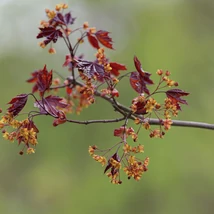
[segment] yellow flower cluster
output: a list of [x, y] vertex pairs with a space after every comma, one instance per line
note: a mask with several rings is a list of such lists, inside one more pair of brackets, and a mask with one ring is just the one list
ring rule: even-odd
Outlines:
[[[38, 131], [36, 127], [33, 123], [33, 122], [26, 119], [22, 121], [19, 121], [13, 118], [12, 114], [8, 113], [4, 115], [0, 121], [0, 128], [4, 130], [2, 130], [3, 136], [3, 138], [12, 142], [14, 142], [16, 139], [18, 142], [18, 144], [23, 143], [27, 149], [27, 154], [31, 154], [36, 152], [35, 151], [34, 148], [29, 147], [32, 146], [36, 146], [38, 143], [37, 139], [37, 135]], [[8, 128], [10, 127], [16, 130], [10, 132], [2, 128]], [[19, 153], [22, 154], [24, 153]]]
[[89, 147], [88, 151], [90, 155], [91, 155], [94, 160], [100, 163], [101, 163], [102, 166], [106, 165], [107, 161], [105, 157], [98, 155], [94, 154], [96, 149], [98, 148], [95, 146], [89, 146]]
[[144, 162], [143, 164], [141, 161], [137, 161], [136, 157], [134, 156], [130, 156], [128, 159], [128, 166], [124, 167], [123, 171], [127, 174], [129, 179], [132, 177], [136, 180], [139, 181], [142, 175], [146, 170], [147, 172], [147, 168], [149, 159], [147, 157]]
[[176, 104], [175, 106], [175, 102], [174, 104], [171, 99], [167, 98], [165, 100], [165, 110], [164, 115], [166, 119], [169, 119], [171, 117], [170, 114], [170, 112], [173, 116], [177, 116], [178, 114], [178, 110]]
[[104, 48], [99, 48], [95, 56], [96, 56], [97, 60], [100, 65], [103, 65], [106, 72], [110, 72], [112, 69], [109, 63], [108, 62], [108, 61], [105, 55], [105, 51]]
[[124, 153], [126, 154], [131, 152], [136, 153], [143, 153], [144, 151], [144, 146], [140, 144], [138, 146], [134, 147], [131, 146], [127, 143], [126, 143], [123, 148]]

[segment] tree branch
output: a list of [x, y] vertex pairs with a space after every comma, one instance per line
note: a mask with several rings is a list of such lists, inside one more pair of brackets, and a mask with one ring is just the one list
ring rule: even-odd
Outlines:
[[[112, 98], [108, 96], [104, 95], [102, 95], [99, 91], [95, 91], [94, 95], [103, 99], [110, 103], [115, 109], [117, 111], [123, 115], [123, 117], [114, 119], [89, 120], [85, 121], [72, 120], [68, 120], [66, 121], [78, 124], [84, 124], [86, 125], [94, 123], [106, 123], [119, 122], [125, 120], [128, 114], [128, 118], [134, 120], [137, 118], [139, 118], [143, 121], [149, 121], [149, 124], [152, 125], [160, 125], [160, 123], [161, 123], [159, 119], [151, 118], [146, 119], [141, 115], [133, 113], [130, 108], [127, 107], [116, 101]], [[172, 126], [184, 127], [195, 128], [206, 129], [210, 130], [214, 130], [214, 124], [204, 123], [205, 122], [188, 121], [176, 120], [172, 120]], [[62, 85], [60, 86], [55, 86], [50, 88], [53, 89], [58, 88], [62, 88], [70, 85]], [[75, 84], [80, 86], [84, 86], [84, 84], [79, 81], [75, 80]]]
[[96, 123], [110, 123], [123, 121], [125, 118], [126, 117], [121, 117], [123, 118], [109, 119], [105, 119], [101, 120], [103, 119], [97, 120], [91, 120], [83, 121], [75, 120], [71, 120], [67, 119], [67, 123], [68, 122], [79, 124], [83, 124], [86, 125]]

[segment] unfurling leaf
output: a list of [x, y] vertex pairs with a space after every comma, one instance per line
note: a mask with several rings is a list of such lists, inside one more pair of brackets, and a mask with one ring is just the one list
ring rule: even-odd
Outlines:
[[93, 47], [97, 49], [99, 49], [100, 48], [97, 40], [96, 37], [94, 37], [91, 33], [87, 32], [87, 37], [89, 42], [92, 46]]
[[44, 98], [41, 100], [34, 103], [34, 106], [38, 108], [39, 108], [41, 114], [49, 114], [56, 118], [60, 117], [59, 116], [60, 108], [65, 108], [69, 105], [64, 101], [64, 99], [57, 96], [55, 96], [49, 95], [48, 97]]
[[153, 84], [153, 81], [149, 78], [151, 74], [147, 72], [145, 72], [143, 78], [138, 72], [134, 71], [136, 72], [132, 72], [130, 76], [130, 83], [132, 87], [136, 92], [140, 93], [140, 94], [145, 92], [145, 93], [149, 95], [150, 93], [147, 87], [147, 85], [149, 85]]
[[21, 110], [23, 109], [26, 104], [28, 98], [28, 94], [22, 94], [18, 95], [11, 100], [8, 104], [12, 104], [13, 105], [9, 107], [8, 110], [9, 113], [12, 113], [13, 117], [14, 116], [18, 115]]
[[83, 72], [87, 77], [92, 78], [96, 77], [100, 80], [101, 80], [107, 75], [109, 74], [105, 72], [103, 65], [98, 64], [97, 62], [93, 62], [79, 59], [78, 61], [77, 59], [77, 62], [76, 67], [77, 67], [79, 71]]
[[70, 12], [68, 14], [67, 12], [64, 16], [64, 20], [66, 25], [70, 25], [68, 24], [72, 25], [74, 22], [76, 18], [73, 18]]
[[187, 104], [187, 101], [183, 99], [181, 99], [182, 96], [186, 96], [190, 94], [189, 93], [184, 91], [180, 89], [173, 89], [166, 91], [167, 98], [168, 97], [172, 102], [173, 103], [176, 105], [178, 110], [181, 110], [181, 108], [179, 104], [179, 103], [184, 104], [188, 105]]
[[53, 125], [54, 126], [56, 127], [57, 126], [66, 122], [67, 120], [64, 112], [63, 111], [59, 111], [58, 114], [58, 118], [54, 120]]
[[109, 72], [112, 72], [110, 73], [116, 76], [118, 76], [120, 74], [119, 70], [127, 70], [126, 66], [125, 65], [114, 62], [111, 62], [109, 63], [111, 68], [113, 69]]
[[149, 95], [150, 93], [147, 87], [147, 85], [151, 85], [155, 83], [150, 79], [151, 74], [149, 72], [145, 72], [142, 68], [141, 64], [137, 57], [135, 55], [134, 59], [134, 63], [137, 71], [132, 72], [130, 76], [130, 83], [132, 87], [136, 92], [140, 93], [144, 93], [144, 92]]
[[52, 83], [52, 69], [49, 73], [47, 70], [45, 65], [43, 69], [35, 71], [31, 74], [32, 76], [31, 78], [27, 80], [27, 82], [32, 83], [36, 82], [35, 83], [34, 87], [33, 85], [32, 93], [39, 91], [41, 96], [43, 96], [45, 91], [49, 89]]
[[99, 42], [104, 46], [110, 49], [113, 49], [112, 42], [113, 44], [112, 38], [111, 38], [108, 36], [109, 32], [107, 31], [100, 30], [96, 32], [95, 35]]
[[57, 13], [55, 17], [50, 21], [50, 23], [56, 25], [56, 24], [59, 25], [64, 25], [66, 26], [70, 24], [71, 25], [73, 24], [76, 18], [73, 18], [70, 12], [69, 12], [64, 15], [61, 13]]
[[141, 76], [144, 76], [144, 71], [142, 67], [141, 63], [137, 57], [135, 55], [134, 57], [134, 61], [135, 67], [138, 72]]
[[105, 174], [110, 168], [112, 168], [111, 171], [112, 176], [113, 175], [117, 172], [118, 172], [118, 168], [115, 168], [111, 163], [111, 159], [116, 160], [114, 161], [120, 162], [120, 158], [118, 154], [118, 153], [113, 154], [110, 158], [109, 157], [108, 163], [104, 171]]

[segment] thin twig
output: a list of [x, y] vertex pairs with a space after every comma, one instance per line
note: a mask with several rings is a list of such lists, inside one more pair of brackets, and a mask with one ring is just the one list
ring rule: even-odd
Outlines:
[[111, 123], [123, 121], [125, 118], [126, 117], [121, 117], [123, 118], [110, 119], [92, 120], [83, 121], [75, 120], [71, 120], [67, 119], [67, 123], [68, 122], [79, 124], [83, 124], [86, 125], [94, 123]]
[[[110, 103], [115, 109], [117, 111], [123, 115], [124, 117], [116, 119], [104, 120], [96, 120], [82, 121], [68, 120], [68, 122], [71, 122], [79, 124], [83, 124], [100, 123], [105, 123], [118, 122], [124, 120], [125, 120], [126, 116], [129, 115], [129, 119], [135, 120], [137, 117], [141, 119], [143, 121], [149, 121], [149, 124], [152, 125], [160, 125], [161, 123], [159, 119], [151, 118], [145, 118], [141, 115], [140, 115], [133, 113], [132, 113], [131, 109], [114, 100], [110, 97], [106, 95], [102, 95], [99, 91], [95, 91], [94, 95], [103, 99]], [[188, 121], [176, 120], [172, 120], [172, 126], [184, 127], [195, 128], [206, 129], [210, 130], [214, 130], [214, 124], [204, 123], [205, 122]], [[75, 83], [75, 84], [80, 86], [84, 86], [84, 84], [76, 80]], [[61, 85], [63, 86], [52, 87], [52, 89], [55, 88], [61, 88], [65, 87], [65, 85]]]

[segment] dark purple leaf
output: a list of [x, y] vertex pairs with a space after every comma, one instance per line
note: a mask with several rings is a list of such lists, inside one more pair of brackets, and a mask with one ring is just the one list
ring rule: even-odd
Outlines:
[[102, 79], [106, 76], [108, 75], [105, 71], [103, 66], [99, 64], [96, 62], [92, 62], [84, 60], [78, 59], [76, 67], [78, 68], [78, 70], [83, 72], [87, 77], [92, 78], [96, 76], [98, 79]]
[[64, 21], [66, 25], [71, 24], [73, 24], [76, 18], [73, 18], [70, 12], [68, 14], [67, 12], [64, 16]]
[[39, 101], [34, 103], [34, 106], [38, 108], [39, 108], [41, 114], [49, 114], [55, 117], [58, 117], [59, 113], [59, 108], [65, 108], [69, 105], [68, 104], [64, 102], [64, 99], [57, 96], [55, 96], [49, 95], [49, 96], [40, 100]]
[[55, 43], [57, 42], [58, 38], [63, 36], [62, 32], [60, 30], [50, 26], [49, 27], [39, 28], [41, 32], [37, 35], [37, 39], [45, 37], [47, 39], [44, 41], [46, 45], [50, 42], [53, 41]]
[[8, 104], [12, 104], [13, 105], [8, 108], [8, 112], [12, 113], [14, 117], [15, 116], [18, 115], [21, 110], [23, 109], [26, 104], [28, 98], [28, 94], [22, 94], [18, 95], [11, 100]]

